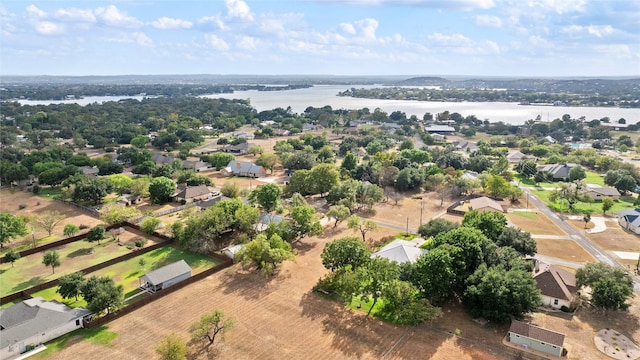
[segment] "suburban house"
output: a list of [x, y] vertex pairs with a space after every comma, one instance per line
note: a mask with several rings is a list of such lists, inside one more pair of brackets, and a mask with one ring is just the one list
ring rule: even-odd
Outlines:
[[173, 196], [173, 200], [177, 202], [193, 202], [208, 199], [212, 191], [205, 185], [200, 185], [196, 186], [188, 186], [180, 190]]
[[302, 125], [302, 130], [303, 132], [321, 130], [325, 128], [321, 125], [309, 124], [306, 123]]
[[524, 349], [530, 349], [542, 352], [554, 356], [561, 357], [562, 355], [565, 337], [567, 335], [522, 322], [513, 319], [508, 334], [508, 342], [518, 345]]
[[232, 135], [235, 137], [241, 139], [249, 140], [253, 140], [255, 137], [255, 135], [251, 133], [240, 131], [242, 132], [237, 132]]
[[90, 177], [94, 177], [98, 175], [99, 171], [98, 167], [83, 166], [79, 167], [79, 168], [84, 175]]
[[144, 275], [139, 277], [140, 288], [152, 292], [159, 291], [191, 277], [191, 272], [192, 270], [184, 260], [181, 260], [152, 271]]
[[228, 257], [233, 260], [235, 260], [235, 256], [238, 251], [244, 247], [244, 244], [236, 244], [222, 249], [223, 253]]
[[129, 206], [134, 205], [139, 203], [143, 200], [141, 196], [132, 194], [124, 194], [119, 197], [117, 202], [126, 206]]
[[245, 162], [233, 160], [224, 168], [220, 170], [224, 176], [233, 176], [254, 177], [252, 178], [262, 177], [266, 176], [266, 171], [263, 167], [250, 162]]
[[287, 136], [291, 135], [291, 132], [289, 130], [281, 129], [273, 129], [273, 135], [276, 136]]
[[90, 311], [81, 307], [72, 309], [56, 301], [46, 301], [40, 297], [36, 297], [21, 302], [9, 307], [0, 310], [0, 359], [8, 359], [16, 357], [20, 354], [32, 349], [36, 346], [56, 338], [79, 328], [83, 327], [83, 318], [90, 315]]
[[542, 172], [546, 172], [551, 174], [553, 180], [556, 181], [561, 180], [566, 182], [569, 178], [569, 173], [571, 169], [578, 166], [577, 164], [566, 163], [568, 164], [550, 164], [541, 166], [537, 169]]
[[558, 267], [540, 261], [535, 259], [535, 263], [533, 275], [537, 287], [540, 291], [542, 296], [542, 304], [559, 310], [563, 306], [570, 307], [574, 294], [577, 290], [577, 285], [575, 276], [571, 273]]
[[586, 184], [586, 193], [594, 200], [601, 200], [608, 197], [614, 200], [619, 200], [621, 195], [618, 190], [612, 187], [602, 187], [598, 185], [594, 184]]
[[419, 257], [427, 253], [427, 250], [418, 247], [426, 241], [421, 238], [414, 238], [413, 240], [409, 241], [401, 239], [397, 239], [386, 245], [376, 252], [371, 255], [371, 258], [385, 258], [400, 264], [408, 262], [415, 263]]
[[623, 210], [618, 213], [618, 221], [621, 227], [627, 230], [636, 234], [640, 234], [640, 209], [629, 209], [627, 210]]
[[222, 149], [222, 151], [235, 155], [241, 155], [246, 154], [249, 148], [249, 144], [245, 142], [234, 145], [229, 145]]
[[537, 160], [536, 156], [524, 154], [523, 153], [519, 151], [515, 151], [507, 154], [506, 157], [510, 164], [511, 163], [518, 163], [524, 160]]
[[459, 151], [467, 152], [471, 153], [479, 149], [479, 147], [477, 143], [466, 140], [461, 140], [453, 142], [452, 141], [452, 145]]
[[476, 210], [480, 212], [487, 211], [491, 211], [504, 212], [502, 206], [496, 201], [490, 198], [485, 196], [481, 197], [475, 198], [469, 201], [471, 210]]
[[208, 163], [201, 161], [184, 160], [182, 163], [182, 168], [185, 169], [190, 169], [195, 171], [196, 172], [211, 170], [214, 170], [212, 166]]
[[214, 191], [208, 195], [207, 199], [199, 202], [197, 205], [200, 209], [201, 210], [205, 210], [208, 208], [213, 206], [219, 202], [225, 200], [231, 200], [231, 198], [224, 196], [222, 196], [220, 192]]
[[152, 157], [152, 159], [156, 166], [168, 165], [172, 163], [176, 158], [170, 156], [166, 156], [161, 154], [157, 154]]
[[453, 127], [445, 125], [431, 125], [424, 128], [424, 131], [431, 134], [436, 133], [444, 135], [447, 134], [452, 134], [456, 131]]
[[434, 141], [439, 142], [444, 142], [446, 140], [446, 136], [438, 133], [435, 133], [431, 135], [434, 140]]
[[549, 142], [549, 143], [554, 144], [557, 142], [556, 139], [555, 139], [549, 135], [548, 137], [547, 135], [544, 139]]
[[285, 220], [285, 218], [284, 217], [279, 215], [262, 212], [261, 212], [257, 223], [255, 226], [256, 231], [265, 231], [271, 223], [278, 224]]

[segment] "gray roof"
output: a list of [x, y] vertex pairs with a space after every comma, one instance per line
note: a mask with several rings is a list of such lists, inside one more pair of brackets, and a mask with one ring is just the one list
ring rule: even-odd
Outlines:
[[169, 164], [173, 162], [176, 158], [169, 156], [165, 156], [161, 154], [157, 154], [153, 156], [152, 159], [157, 165]]
[[4, 348], [15, 343], [18, 343], [38, 334], [45, 333], [60, 326], [90, 314], [90, 311], [81, 307], [72, 309], [56, 301], [46, 301], [39, 297], [29, 299], [4, 309], [0, 309], [0, 324], [2, 331], [0, 338], [0, 348]]
[[228, 163], [226, 169], [235, 174], [236, 173], [241, 173], [258, 174], [263, 171], [263, 167], [250, 162], [245, 162], [233, 160]]
[[548, 172], [552, 174], [553, 178], [560, 179], [567, 179], [569, 175], [571, 169], [578, 166], [575, 164], [551, 164], [545, 165], [540, 167], [539, 170], [544, 172]]
[[440, 133], [438, 132], [450, 133], [455, 132], [455, 128], [454, 128], [450, 126], [442, 125], [430, 125], [432, 126], [425, 127], [424, 131], [426, 132], [433, 133], [433, 132]]
[[424, 239], [413, 239], [419, 241], [408, 241], [400, 239], [396, 239], [382, 248], [381, 250], [372, 254], [371, 258], [377, 257], [381, 258], [385, 258], [391, 261], [394, 261], [400, 264], [408, 262], [415, 263], [419, 257], [427, 253], [426, 249], [418, 248], [420, 241], [424, 242]]
[[564, 343], [565, 335], [560, 333], [539, 327], [515, 320], [512, 321], [509, 331], [516, 334], [548, 343], [558, 346], [562, 347]]
[[234, 145], [229, 145], [223, 149], [228, 152], [231, 151], [238, 151], [242, 152], [243, 151], [247, 151], [249, 147], [249, 143], [245, 142]]
[[588, 187], [588, 190], [602, 195], [609, 196], [618, 196], [622, 195], [618, 192], [618, 190], [612, 187]]
[[166, 281], [174, 278], [183, 274], [192, 272], [190, 266], [183, 260], [181, 260], [165, 266], [152, 271], [140, 277], [145, 279], [148, 282], [153, 285], [158, 285]]
[[188, 187], [179, 192], [176, 196], [176, 197], [184, 199], [190, 199], [194, 197], [212, 193], [206, 185], [199, 185], [197, 186]]

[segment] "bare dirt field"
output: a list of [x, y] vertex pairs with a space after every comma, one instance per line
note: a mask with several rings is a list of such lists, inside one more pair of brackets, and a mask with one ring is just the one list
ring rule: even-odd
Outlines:
[[[403, 230], [407, 227], [407, 218], [410, 231], [415, 230], [420, 226], [421, 200], [412, 198], [408, 195], [396, 203], [391, 200], [381, 203], [375, 205], [375, 214], [370, 216], [362, 215], [381, 224], [393, 226]], [[437, 216], [441, 216], [445, 214], [448, 203], [445, 201], [444, 205], [440, 207], [440, 199], [433, 193], [422, 193], [423, 200], [422, 219], [422, 223], [425, 223]]]
[[579, 263], [594, 262], [597, 261], [579, 245], [575, 241], [571, 240], [541, 239], [536, 239], [538, 254], [545, 256], [553, 257]]
[[[613, 251], [624, 251], [635, 252], [640, 250], [640, 236], [624, 231], [617, 222], [608, 221], [606, 222], [607, 230], [599, 233], [585, 233], [586, 236], [604, 250]], [[584, 226], [584, 222], [570, 220], [569, 223], [578, 229]]]
[[516, 211], [508, 214], [507, 215], [508, 220], [523, 230], [527, 231], [534, 235], [557, 235], [562, 236], [567, 235], [545, 215], [541, 212], [520, 212]]
[[[51, 199], [44, 197], [36, 196], [29, 192], [23, 191], [17, 191], [13, 192], [8, 189], [2, 189], [0, 192], [0, 212], [10, 212], [16, 215], [22, 215], [28, 217], [34, 217], [46, 211], [59, 211], [65, 218], [54, 229], [51, 237], [47, 237], [47, 232], [39, 228], [32, 223], [27, 223], [27, 228], [30, 233], [22, 238], [13, 240], [7, 247], [18, 246], [32, 242], [31, 230], [33, 230], [36, 241], [46, 237], [42, 242], [38, 242], [39, 245], [64, 238], [62, 231], [66, 224], [85, 225], [89, 227], [102, 223], [99, 219], [88, 215], [84, 212], [71, 206], [56, 202]], [[19, 209], [20, 204], [26, 205], [25, 209]]]
[[[88, 342], [69, 342], [65, 349], [51, 357], [57, 359], [98, 358], [105, 357], [113, 359], [145, 359], [154, 357], [154, 347], [161, 336], [175, 331], [187, 339], [189, 325], [204, 312], [219, 309], [233, 316], [236, 322], [234, 327], [217, 347], [215, 357], [219, 359], [389, 359], [512, 359], [516, 354], [500, 345], [500, 338], [505, 335], [506, 326], [484, 327], [473, 322], [459, 306], [444, 308], [445, 316], [430, 323], [415, 327], [395, 326], [350, 310], [338, 303], [321, 298], [312, 292], [312, 287], [325, 272], [319, 257], [325, 243], [333, 238], [352, 235], [342, 224], [334, 231], [328, 231], [322, 236], [303, 240], [298, 246], [296, 261], [286, 263], [277, 277], [265, 279], [254, 273], [247, 273], [236, 266], [191, 285], [110, 323], [107, 328], [119, 334], [110, 348]], [[379, 229], [374, 236], [387, 235], [396, 231]], [[213, 353], [200, 353], [197, 358], [213, 358]], [[454, 335], [456, 328], [460, 329], [459, 336]]]

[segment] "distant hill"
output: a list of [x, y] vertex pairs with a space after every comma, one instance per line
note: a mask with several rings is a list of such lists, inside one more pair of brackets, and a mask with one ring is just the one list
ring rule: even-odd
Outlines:
[[396, 85], [405, 86], [442, 86], [450, 83], [450, 81], [446, 79], [439, 77], [414, 77], [408, 79], [397, 82]]

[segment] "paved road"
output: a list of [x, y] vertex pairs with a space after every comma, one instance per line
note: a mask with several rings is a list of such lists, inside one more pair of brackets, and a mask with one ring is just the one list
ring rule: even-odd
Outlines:
[[546, 263], [568, 267], [576, 269], [584, 267], [584, 264], [580, 263], [557, 258], [554, 257], [544, 256], [537, 254], [536, 254], [534, 258], [538, 259]]
[[[521, 186], [529, 201], [533, 204], [548, 217], [584, 249], [594, 257], [597, 261], [605, 263], [612, 266], [618, 266], [626, 270], [623, 266], [616, 262], [614, 258], [602, 250], [593, 243], [578, 230], [568, 224], [563, 220], [544, 203], [535, 196], [529, 193], [529, 189], [527, 187]], [[634, 284], [634, 289], [636, 294], [640, 295], [640, 278], [631, 274]]]

